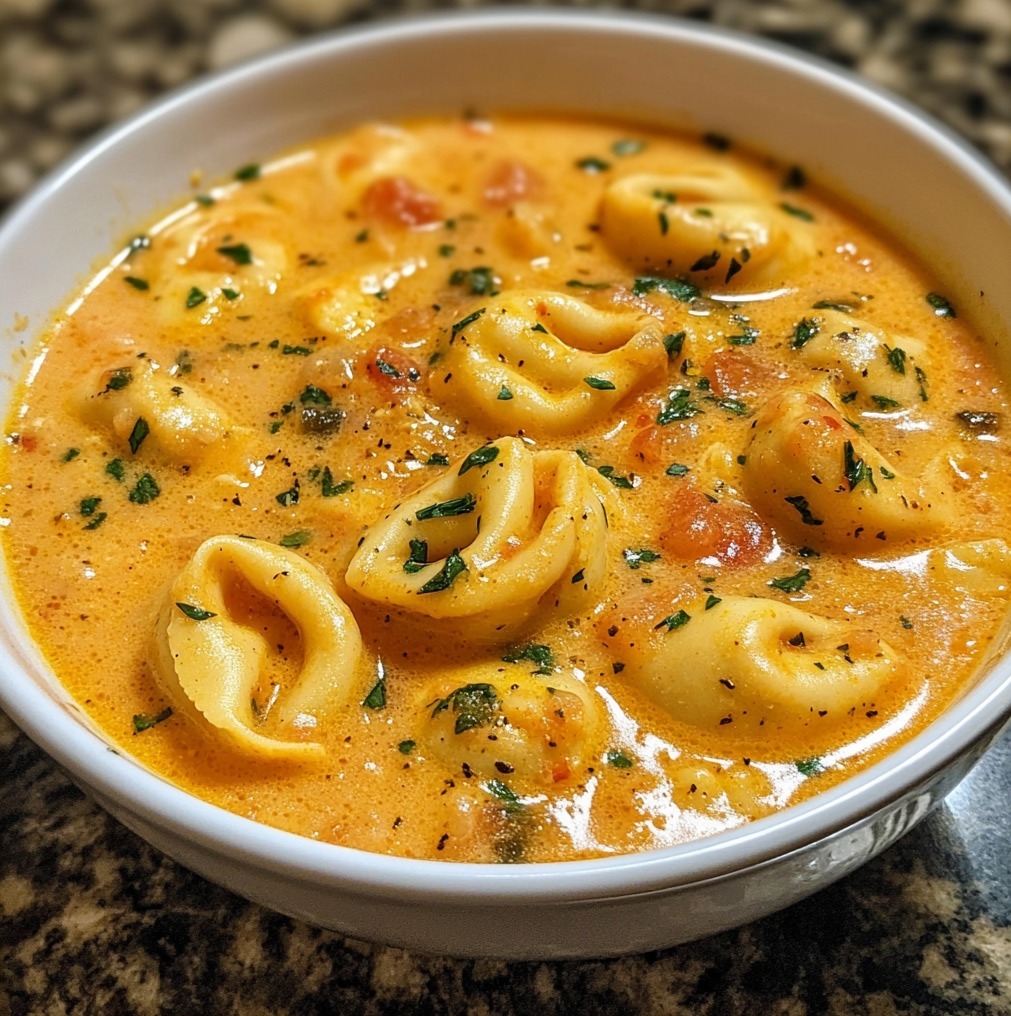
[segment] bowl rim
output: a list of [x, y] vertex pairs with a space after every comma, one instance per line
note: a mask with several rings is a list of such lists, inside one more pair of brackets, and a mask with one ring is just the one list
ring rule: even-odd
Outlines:
[[[0, 705], [28, 736], [69, 772], [137, 818], [218, 856], [314, 884], [377, 897], [491, 904], [522, 900], [530, 903], [622, 898], [681, 888], [752, 869], [863, 823], [946, 768], [975, 743], [993, 735], [1011, 715], [1011, 653], [990, 661], [990, 671], [921, 733], [876, 764], [808, 800], [734, 829], [675, 846], [585, 860], [535, 863], [511, 866], [402, 858], [321, 842], [250, 820], [199, 799], [110, 748], [104, 739], [84, 726], [33, 681], [21, 681], [18, 671], [33, 665], [20, 648], [0, 647]], [[544, 9], [489, 8], [478, 11], [414, 14], [324, 33], [200, 78], [171, 92], [120, 123], [108, 127], [49, 174], [0, 221], [0, 249], [11, 244], [53, 194], [126, 137], [147, 130], [179, 106], [197, 102], [224, 85], [235, 86], [264, 74], [283, 75], [304, 61], [338, 58], [349, 49], [452, 34], [491, 33], [501, 29], [618, 34], [687, 43], [789, 71], [803, 81], [816, 82], [889, 119], [896, 128], [925, 140], [1011, 218], [1011, 185], [986, 157], [955, 132], [908, 101], [850, 71], [775, 41], [724, 28], [651, 13]], [[18, 604], [11, 604], [23, 632]]]

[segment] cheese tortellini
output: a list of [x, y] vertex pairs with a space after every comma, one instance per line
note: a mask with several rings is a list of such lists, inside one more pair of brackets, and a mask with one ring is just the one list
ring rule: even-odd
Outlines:
[[316, 282], [302, 290], [299, 296], [309, 323], [324, 334], [354, 340], [371, 331], [388, 312], [384, 302], [392, 288], [415, 275], [427, 266], [425, 258], [412, 258], [396, 263], [375, 265], [322, 282]]
[[744, 484], [756, 508], [798, 543], [882, 552], [897, 543], [938, 532], [950, 521], [949, 499], [939, 484], [919, 483], [878, 451], [825, 397], [805, 390], [790, 390], [769, 401], [756, 418], [744, 469]]
[[788, 270], [812, 252], [813, 246], [803, 224], [779, 207], [765, 184], [730, 165], [704, 164], [665, 174], [636, 174], [621, 177], [607, 187], [600, 210], [603, 234], [616, 252], [642, 270], [685, 276], [712, 285], [724, 285], [736, 279], [747, 283], [782, 281]]
[[522, 784], [548, 787], [566, 780], [589, 760], [599, 756], [604, 727], [602, 703], [596, 694], [572, 674], [540, 670], [530, 673], [531, 664], [525, 662], [501, 663], [458, 669], [425, 686], [417, 698], [416, 712], [421, 716], [420, 745], [422, 753], [435, 755], [450, 769], [488, 779], [514, 778]]
[[[221, 535], [203, 543], [172, 585], [156, 625], [154, 662], [156, 674], [175, 706], [212, 731], [223, 735], [240, 751], [265, 758], [290, 759], [323, 757], [324, 749], [316, 741], [318, 724], [327, 711], [345, 703], [358, 687], [357, 674], [362, 645], [357, 623], [322, 571], [291, 551], [263, 541]], [[298, 629], [302, 650], [301, 667], [288, 681], [288, 661], [279, 659], [263, 634], [239, 619], [234, 604], [244, 585], [277, 606]]]
[[154, 447], [160, 455], [179, 465], [214, 463], [224, 466], [235, 465], [230, 460], [242, 434], [223, 409], [212, 400], [193, 389], [184, 377], [149, 360], [142, 360], [130, 365], [106, 371], [88, 381], [77, 397], [84, 417], [92, 425], [110, 429], [122, 446], [129, 446], [132, 453]]
[[798, 326], [805, 341], [798, 349], [798, 356], [811, 367], [836, 373], [847, 390], [860, 395], [862, 408], [887, 412], [908, 408], [927, 400], [927, 355], [924, 343], [914, 337], [889, 331], [838, 310], [817, 310], [817, 315], [803, 320]]
[[927, 553], [927, 572], [945, 585], [951, 585], [973, 596], [991, 596], [1006, 595], [1011, 588], [1011, 548], [1005, 540], [997, 538], [965, 542], [942, 548], [935, 548]]
[[445, 359], [447, 367], [446, 391], [502, 429], [534, 428], [550, 435], [571, 432], [601, 417], [664, 371], [667, 360], [660, 327], [650, 316], [633, 311], [601, 311], [574, 297], [546, 291], [516, 291], [487, 302], [455, 324]]
[[502, 438], [477, 450], [442, 476], [404, 499], [388, 517], [371, 528], [353, 558], [346, 574], [347, 585], [366, 598], [402, 607], [425, 617], [485, 622], [484, 626], [467, 623], [472, 638], [528, 617], [540, 607], [570, 613], [598, 599], [606, 574], [608, 526], [604, 501], [610, 496], [605, 484], [571, 451], [530, 452], [518, 438]]
[[155, 312], [162, 323], [168, 325], [210, 324], [226, 311], [234, 310], [239, 314], [245, 297], [253, 293], [273, 295], [288, 271], [290, 262], [287, 242], [283, 238], [285, 221], [280, 213], [268, 208], [238, 212], [217, 205], [194, 212], [175, 223], [152, 240], [152, 249], [142, 254], [151, 264], [151, 286], [158, 296]]
[[760, 597], [726, 596], [709, 607], [701, 600], [687, 611], [689, 620], [670, 630], [625, 669], [626, 676], [677, 719], [701, 728], [726, 729], [729, 734], [800, 730], [808, 726], [824, 732], [847, 720], [855, 710], [872, 710], [877, 697], [905, 675], [906, 663], [892, 647], [869, 631], [809, 613], [795, 606]]

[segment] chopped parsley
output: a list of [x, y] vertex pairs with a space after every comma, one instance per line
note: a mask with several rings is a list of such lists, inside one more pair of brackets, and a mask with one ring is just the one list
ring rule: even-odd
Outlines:
[[411, 539], [409, 543], [410, 549], [409, 557], [403, 566], [403, 570], [407, 573], [412, 574], [416, 573], [424, 568], [428, 563], [428, 541], [421, 539]]
[[634, 485], [631, 475], [627, 477], [614, 473], [614, 466], [608, 465], [597, 466], [597, 472], [606, 479], [613, 485], [621, 489], [633, 489]]
[[615, 385], [609, 380], [593, 376], [589, 376], [582, 379], [591, 388], [597, 390], [615, 390]]
[[913, 628], [913, 624], [908, 618], [904, 616], [900, 616], [900, 622], [903, 628], [903, 629], [910, 630]]
[[93, 516], [87, 524], [82, 528], [85, 530], [96, 530], [106, 519], [108, 517], [106, 512], [99, 512]]
[[691, 620], [691, 615], [682, 609], [668, 616], [659, 622], [654, 628], [656, 630], [666, 627], [667, 631], [670, 632], [684, 626]]
[[817, 319], [812, 319], [804, 318], [795, 325], [791, 342], [792, 348], [797, 349], [801, 348], [814, 338], [819, 333], [820, 329], [819, 323]]
[[630, 139], [621, 139], [614, 142], [611, 146], [611, 150], [614, 155], [618, 157], [626, 157], [641, 153], [646, 147], [646, 143], [640, 140]]
[[505, 813], [514, 814], [524, 809], [524, 804], [515, 792], [502, 782], [496, 779], [492, 779], [485, 785], [485, 789], [494, 797], [503, 802]]
[[451, 333], [454, 338], [471, 324], [478, 320], [485, 312], [487, 308], [480, 308], [451, 326]]
[[230, 259], [237, 265], [249, 265], [253, 263], [253, 257], [250, 248], [244, 242], [239, 244], [217, 247], [217, 252]]
[[529, 644], [521, 648], [514, 650], [501, 658], [508, 663], [518, 663], [525, 660], [536, 664], [536, 668], [532, 674], [546, 676], [551, 674], [555, 665], [553, 654], [549, 646], [542, 644]]
[[805, 777], [812, 777], [821, 773], [824, 769], [821, 759], [816, 756], [795, 760], [795, 765], [798, 771]]
[[809, 569], [805, 568], [801, 568], [798, 572], [791, 576], [774, 578], [767, 583], [771, 587], [787, 593], [796, 593], [802, 591], [805, 586], [811, 577]]
[[575, 162], [576, 167], [589, 174], [595, 174], [607, 171], [611, 169], [611, 164], [595, 156], [588, 156], [579, 159]]
[[447, 244], [443, 244], [439, 246], [438, 251], [439, 256], [446, 258], [451, 257], [455, 251], [455, 246]]
[[354, 484], [353, 480], [347, 479], [334, 483], [332, 472], [329, 467], [324, 467], [320, 477], [322, 497], [327, 498], [343, 495], [353, 489]]
[[61, 457], [61, 462], [68, 463], [80, 455], [80, 449], [75, 447], [70, 447]]
[[235, 179], [241, 181], [246, 182], [258, 179], [261, 174], [261, 165], [254, 163], [241, 166], [234, 174]]
[[435, 717], [444, 711], [449, 710], [456, 714], [454, 733], [460, 734], [472, 729], [490, 724], [499, 708], [499, 700], [496, 688], [489, 683], [470, 683], [454, 690], [444, 697], [435, 700], [428, 704], [432, 707], [431, 718]]
[[659, 292], [672, 297], [680, 302], [689, 303], [695, 300], [700, 294], [699, 288], [692, 283], [685, 280], [650, 276], [642, 276], [635, 279], [632, 290], [633, 294], [637, 296], [643, 296], [653, 292]]
[[189, 618], [198, 622], [204, 621], [219, 615], [198, 606], [182, 602], [176, 602], [175, 604], [180, 611]]
[[468, 571], [465, 561], [459, 554], [458, 549], [454, 549], [447, 557], [441, 570], [418, 589], [418, 594], [426, 594], [445, 590], [449, 588], [461, 573]]
[[513, 392], [506, 386], [502, 385], [496, 398], [500, 401], [508, 401], [514, 398]]
[[202, 290], [195, 286], [192, 286], [188, 293], [185, 301], [185, 305], [189, 310], [201, 304], [207, 300], [207, 296]]
[[721, 255], [719, 251], [714, 250], [707, 254], [703, 255], [694, 262], [689, 270], [693, 272], [706, 271], [714, 267], [720, 259]]
[[111, 391], [118, 391], [123, 389], [129, 385], [132, 381], [132, 370], [128, 367], [124, 367], [116, 370], [111, 373], [107, 381], [106, 386], [101, 394]]
[[380, 676], [362, 702], [362, 706], [372, 710], [376, 710], [384, 708], [386, 704], [386, 684], [384, 676]]
[[301, 530], [282, 536], [279, 541], [279, 545], [288, 548], [294, 548], [302, 546], [309, 542], [311, 538], [311, 532], [307, 530]]
[[663, 343], [669, 359], [673, 358], [681, 354], [686, 336], [686, 332], [682, 331], [677, 333], [671, 333], [663, 337]]
[[104, 471], [118, 481], [122, 481], [125, 476], [125, 468], [121, 459], [116, 458], [107, 463]]
[[687, 388], [678, 388], [669, 393], [667, 406], [659, 412], [656, 418], [656, 423], [660, 425], [667, 425], [677, 420], [689, 418], [703, 411], [692, 399], [692, 391]]
[[156, 482], [150, 473], [144, 473], [137, 481], [134, 487], [130, 492], [128, 496], [130, 501], [137, 504], [146, 504], [158, 497], [161, 491]]
[[449, 465], [450, 460], [445, 454], [439, 453], [433, 453], [424, 463], [425, 466], [445, 466]]
[[953, 318], [957, 317], [956, 311], [947, 298], [940, 294], [935, 292], [930, 292], [925, 296], [926, 301], [934, 310], [935, 315], [939, 317], [948, 317]]
[[140, 291], [146, 291], [150, 289], [148, 281], [142, 278], [134, 276], [125, 276], [124, 280], [127, 284]]
[[299, 503], [299, 483], [296, 478], [294, 485], [289, 489], [275, 495], [275, 500], [283, 507], [293, 507]]
[[904, 350], [898, 347], [891, 347], [884, 345], [883, 347], [886, 351], [886, 357], [889, 364], [893, 371], [901, 375], [905, 375], [907, 354]]
[[167, 706], [160, 712], [154, 715], [149, 715], [139, 714], [133, 716], [133, 723], [135, 735], [147, 730], [168, 719], [173, 713], [173, 709]]
[[458, 472], [458, 476], [462, 476], [472, 468], [484, 466], [492, 462], [498, 457], [500, 450], [496, 445], [490, 444], [477, 449], [468, 455], [464, 460]]
[[660, 554], [648, 549], [636, 549], [627, 548], [623, 550], [623, 558], [631, 570], [638, 570], [643, 563], [653, 563], [661, 558]]
[[496, 295], [494, 270], [486, 266], [480, 266], [468, 270], [458, 269], [452, 272], [449, 279], [449, 284], [455, 286], [463, 286], [469, 288], [470, 293], [474, 295]]
[[672, 463], [665, 471], [666, 475], [677, 477], [685, 476], [689, 471], [690, 467], [684, 464], [676, 463]]
[[412, 740], [405, 740], [398, 743], [397, 750], [404, 755], [410, 755], [416, 746], [416, 742]]
[[438, 518], [450, 517], [473, 512], [477, 503], [477, 499], [473, 493], [468, 493], [462, 497], [455, 498], [442, 502], [438, 502], [419, 510], [415, 513], [417, 520], [422, 521]]
[[299, 397], [299, 400], [302, 405], [313, 405], [328, 406], [332, 404], [331, 396], [324, 390], [314, 385], [308, 384]]
[[79, 503], [79, 511], [81, 515], [86, 517], [94, 514], [98, 506], [101, 502], [102, 498], [98, 496], [93, 496], [82, 499]]
[[733, 346], [742, 346], [753, 345], [760, 334], [760, 329], [753, 327], [744, 324], [739, 333], [727, 336], [728, 343]]
[[844, 470], [850, 491], [854, 490], [860, 483], [866, 481], [873, 492], [877, 493], [877, 488], [874, 481], [872, 467], [868, 467], [863, 459], [855, 453], [852, 442], [846, 441], [844, 445]]
[[817, 301], [812, 305], [812, 309], [826, 309], [838, 311], [844, 313], [850, 313], [853, 309], [852, 305], [842, 302], [823, 299]]
[[571, 279], [566, 281], [566, 286], [572, 288], [581, 288], [593, 290], [600, 290], [610, 288], [611, 283], [605, 282], [590, 283], [577, 279]]
[[901, 407], [901, 403], [894, 399], [879, 395], [871, 395], [871, 399], [877, 406], [883, 410], [897, 408]]
[[604, 759], [605, 763], [617, 769], [629, 769], [633, 767], [633, 762], [631, 758], [623, 752], [619, 750], [610, 750], [605, 753]]
[[710, 593], [705, 603], [704, 610], [707, 611], [719, 604], [723, 600], [720, 598]]
[[129, 437], [128, 442], [132, 453], [136, 454], [143, 442], [150, 433], [150, 429], [148, 423], [143, 417], [139, 417], [136, 421]]
[[783, 211], [801, 220], [809, 222], [813, 222], [815, 217], [811, 212], [787, 202], [781, 202], [780, 207]]

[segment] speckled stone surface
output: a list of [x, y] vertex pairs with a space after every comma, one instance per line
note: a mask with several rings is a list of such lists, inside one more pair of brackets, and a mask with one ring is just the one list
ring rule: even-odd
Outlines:
[[[49, 760], [0, 715], [0, 1014], [395, 1014], [667, 1014], [671, 1016], [890, 1016], [894, 1014], [1010, 1014], [1011, 1002], [1011, 736], [1006, 736], [944, 804], [895, 847], [848, 878], [801, 904], [744, 928], [663, 952], [609, 961], [520, 963], [444, 959], [355, 942], [266, 911], [210, 884], [158, 854], [88, 801]], [[406, 9], [452, 6], [437, 0], [131, 0], [0, 0], [0, 205], [14, 198], [91, 132], [136, 108], [168, 87], [305, 34]], [[919, 103], [960, 131], [1011, 173], [1011, 0], [776, 0], [643, 0], [635, 5], [768, 35], [854, 68]]]

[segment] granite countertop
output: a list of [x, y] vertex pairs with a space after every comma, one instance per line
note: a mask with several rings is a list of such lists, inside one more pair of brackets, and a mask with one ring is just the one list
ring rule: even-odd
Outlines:
[[[579, 1014], [654, 1013], [686, 1016], [860, 1014], [1011, 1014], [1011, 737], [1007, 734], [943, 806], [885, 854], [815, 897], [746, 927], [663, 952], [608, 961], [517, 963], [432, 957], [350, 940], [271, 913], [195, 876], [146, 845], [85, 798], [52, 762], [0, 715], [0, 1014], [159, 1013], [267, 1014], [358, 1013]], [[0, 0], [0, 206], [24, 192], [36, 178], [99, 127], [134, 110], [160, 92], [199, 74], [323, 28], [446, 3], [438, 0], [104, 0]], [[918, 102], [982, 148], [1006, 171], [1011, 171], [1011, 2], [1004, 0], [774, 0], [646, 0], [631, 4], [768, 35], [852, 67]]]

